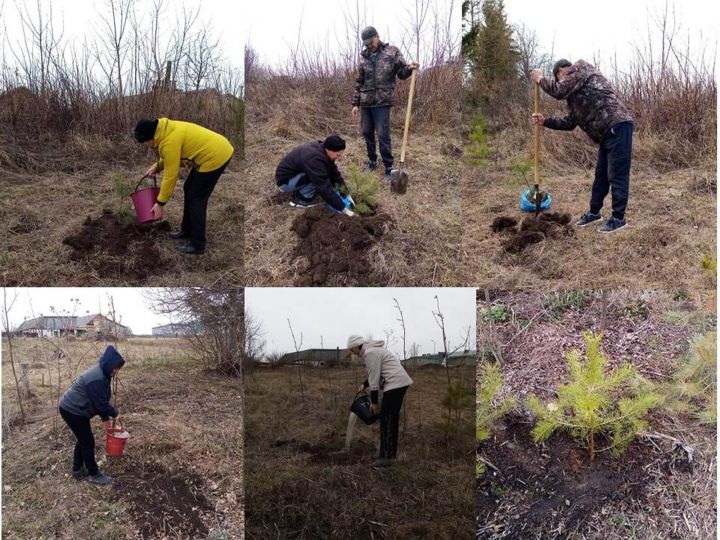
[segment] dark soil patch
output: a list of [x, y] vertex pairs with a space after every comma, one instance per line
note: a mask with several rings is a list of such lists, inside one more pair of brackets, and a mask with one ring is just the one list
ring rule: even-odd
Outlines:
[[214, 508], [202, 493], [203, 483], [200, 477], [191, 473], [169, 471], [160, 465], [152, 463], [143, 464], [135, 462], [124, 464], [123, 472], [114, 476], [113, 489], [117, 496], [127, 502], [141, 538], [175, 537], [190, 538], [205, 538], [209, 531], [202, 518], [205, 512], [214, 512]]
[[299, 441], [293, 438], [288, 440], [284, 439], [279, 439], [274, 442], [272, 446], [276, 448], [282, 447], [286, 447], [294, 451], [308, 455], [308, 462], [314, 464], [345, 465], [370, 464], [374, 458], [377, 449], [367, 442], [358, 441], [354, 441], [348, 450], [338, 450], [333, 446], [325, 444], [315, 444]]
[[415, 522], [400, 525], [395, 528], [391, 537], [397, 540], [412, 540], [416, 539], [435, 540], [445, 540], [453, 537], [452, 531], [450, 531], [448, 527], [441, 523], [433, 522]]
[[166, 221], [148, 224], [123, 224], [114, 213], [105, 209], [101, 216], [95, 219], [88, 217], [83, 223], [79, 231], [64, 238], [63, 243], [71, 248], [70, 259], [85, 265], [102, 278], [109, 277], [123, 279], [144, 280], [152, 275], [164, 272], [170, 267], [170, 262], [162, 257], [157, 245], [157, 240], [170, 230], [170, 224]]
[[293, 253], [293, 257], [305, 257], [309, 263], [301, 271], [295, 282], [295, 286], [323, 286], [330, 277], [341, 275], [353, 286], [384, 286], [383, 277], [373, 270], [368, 257], [368, 251], [387, 231], [392, 220], [389, 216], [382, 214], [361, 217], [357, 216], [351, 217], [333, 213], [322, 207], [316, 207], [299, 214], [293, 222], [291, 228], [301, 238]]
[[281, 192], [277, 192], [271, 196], [267, 197], [268, 204], [269, 206], [284, 205], [288, 205], [292, 198], [292, 193], [288, 192], [289, 193]]
[[13, 225], [10, 229], [13, 233], [20, 234], [29, 234], [39, 229], [43, 228], [44, 225], [42, 221], [36, 216], [28, 214], [23, 214], [20, 218], [15, 225]]
[[651, 449], [638, 443], [632, 444], [622, 458], [613, 458], [608, 454], [600, 454], [591, 462], [587, 453], [577, 447], [572, 440], [562, 434], [554, 434], [545, 445], [535, 445], [530, 436], [531, 425], [523, 419], [513, 417], [506, 420], [504, 428], [497, 431], [494, 440], [483, 444], [479, 450], [480, 457], [487, 462], [486, 471], [478, 480], [477, 493], [477, 539], [519, 538], [539, 538], [566, 539], [606, 504], [612, 501], [630, 501], [640, 504], [645, 500], [645, 484], [650, 481], [645, 468], [654, 461]]
[[574, 236], [574, 230], [570, 224], [571, 220], [570, 214], [560, 213], [540, 213], [537, 218], [533, 215], [525, 217], [518, 228], [516, 219], [509, 216], [501, 216], [496, 218], [491, 225], [493, 232], [510, 236], [502, 241], [502, 245], [507, 253], [520, 253], [529, 245], [540, 242], [546, 239], [556, 239]]

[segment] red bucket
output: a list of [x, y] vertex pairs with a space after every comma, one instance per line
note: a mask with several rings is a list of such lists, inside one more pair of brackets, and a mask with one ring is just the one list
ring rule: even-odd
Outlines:
[[138, 183], [134, 192], [130, 195], [137, 217], [137, 223], [146, 223], [156, 221], [151, 210], [155, 203], [160, 192], [160, 188], [157, 187], [157, 182], [154, 177], [155, 186], [138, 189], [140, 184], [148, 176], [146, 175]]
[[120, 424], [120, 427], [114, 427], [106, 429], [106, 456], [122, 456], [124, 452], [125, 446], [129, 438], [129, 434]]

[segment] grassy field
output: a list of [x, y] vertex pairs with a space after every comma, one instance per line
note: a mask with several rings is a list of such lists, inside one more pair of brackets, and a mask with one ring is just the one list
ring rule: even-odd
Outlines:
[[[406, 396], [405, 417], [401, 417], [398, 460], [392, 468], [376, 471], [370, 466], [377, 455], [378, 425], [356, 424], [350, 450], [343, 452], [350, 406], [358, 386], [365, 377], [364, 367], [320, 369], [304, 368], [302, 374], [305, 398], [301, 396], [297, 368], [259, 369], [246, 376], [246, 444], [245, 449], [246, 479], [245, 488], [247, 538], [463, 538], [471, 536], [473, 509], [473, 408], [463, 410], [462, 421], [453, 424], [458, 430], [455, 434], [441, 428], [444, 410], [441, 403], [447, 388], [447, 378], [444, 370], [437, 368], [418, 368], [409, 372], [414, 381]], [[469, 396], [473, 391], [473, 367], [452, 370], [452, 378], [463, 381]]]
[[103, 471], [114, 478], [113, 486], [105, 488], [74, 480], [70, 475], [74, 437], [56, 412], [59, 372], [61, 395], [74, 375], [95, 363], [107, 343], [81, 340], [61, 342], [66, 356], [57, 363], [53, 358], [54, 344], [48, 340], [14, 339], [14, 361], [30, 363], [31, 397], [25, 402], [27, 422], [20, 422], [6, 341], [3, 348], [3, 538], [240, 538], [243, 531], [243, 408], [241, 380], [224, 378], [201, 368], [188, 351], [187, 343], [180, 339], [133, 338], [118, 343], [127, 363], [121, 372], [116, 405], [131, 436], [123, 457], [104, 457], [104, 437], [99, 419], [92, 420], [96, 441], [96, 456]]
[[[700, 263], [703, 255], [716, 256], [716, 198], [714, 158], [708, 157], [707, 164], [680, 169], [651, 165], [658, 162], [658, 156], [649, 154], [652, 142], [640, 139], [635, 142], [626, 229], [609, 235], [599, 234], [594, 226], [575, 228], [575, 235], [548, 240], [529, 246], [520, 254], [506, 253], [500, 244], [505, 237], [490, 230], [493, 220], [501, 216], [520, 218], [526, 215], [519, 210], [520, 195], [526, 185], [512, 166], [519, 159], [531, 156], [531, 129], [529, 125], [526, 131], [508, 129], [495, 135], [490, 145], [491, 157], [484, 167], [467, 167], [464, 179], [463, 204], [463, 261], [460, 273], [462, 282], [509, 290], [515, 288], [549, 291], [566, 288], [627, 288], [636, 289], [665, 288], [711, 289], [715, 286], [704, 277]], [[582, 139], [582, 134], [553, 133], [545, 129], [541, 180], [543, 188], [549, 191], [553, 199], [551, 211], [569, 213], [574, 223], [587, 210], [597, 149]], [[606, 219], [610, 214], [610, 196], [602, 212]]]
[[[573, 349], [583, 351], [582, 330], [599, 331], [604, 323], [602, 350], [608, 358], [608, 369], [628, 360], [645, 378], [660, 385], [668, 382], [673, 372], [685, 361], [692, 337], [715, 329], [717, 320], [708, 308], [708, 294], [691, 297], [684, 293], [610, 291], [604, 303], [600, 293], [576, 291], [546, 294], [517, 292], [490, 294], [490, 305], [496, 306], [491, 316], [484, 298], [478, 302], [479, 342], [485, 353], [485, 361], [498, 357], [504, 384], [497, 398], [513, 396], [516, 400], [515, 410], [493, 428], [492, 438], [480, 444], [478, 456], [488, 464], [478, 483], [478, 538], [491, 539], [526, 537], [589, 539], [713, 538], [716, 528], [716, 428], [687, 413], [660, 408], [651, 412], [650, 427], [617, 459], [606, 453], [593, 462], [568, 436], [556, 434], [543, 444], [535, 444], [528, 435], [534, 424], [524, 402], [532, 393], [545, 402], [554, 399], [556, 386], [567, 380], [566, 354]], [[693, 463], [678, 460], [684, 450], [678, 444], [694, 449]]]
[[[206, 254], [200, 257], [187, 257], [176, 252], [173, 241], [162, 232], [153, 242], [162, 261], [162, 269], [148, 268], [146, 277], [134, 279], [122, 270], [102, 276], [81, 261], [72, 261], [70, 247], [62, 243], [64, 238], [78, 232], [86, 218], [97, 218], [105, 208], [116, 212], [121, 200], [115, 189], [116, 180], [135, 185], [153, 159], [142, 155], [131, 169], [127, 164], [89, 165], [75, 164], [67, 168], [45, 173], [6, 172], [0, 191], [0, 265], [5, 285], [26, 286], [91, 286], [95, 285], [130, 286], [134, 285], [167, 286], [226, 284], [243, 284], [242, 250], [243, 232], [243, 210], [241, 199], [239, 162], [231, 163], [230, 169], [221, 178], [209, 202], [207, 231], [208, 245]], [[165, 216], [173, 230], [178, 230], [181, 221], [183, 204], [182, 180], [179, 180], [173, 197], [166, 207]], [[131, 265], [142, 270], [149, 262], [143, 253], [135, 253], [132, 249], [121, 258], [133, 259]], [[118, 265], [128, 265], [128, 261], [118, 261]]]
[[[462, 229], [460, 192], [462, 183], [461, 167], [452, 149], [461, 146], [459, 133], [418, 133], [411, 131], [405, 167], [411, 179], [406, 195], [393, 195], [385, 183], [381, 187], [377, 212], [386, 214], [392, 219], [388, 231], [370, 250], [369, 259], [373, 272], [382, 276], [382, 286], [402, 286], [461, 285], [457, 275]], [[245, 267], [247, 284], [254, 286], [288, 286], [293, 284], [304, 266], [303, 258], [293, 259], [292, 252], [299, 239], [290, 228], [294, 219], [301, 210], [289, 207], [287, 202], [279, 203], [272, 198], [277, 192], [274, 177], [275, 169], [283, 155], [299, 144], [323, 138], [330, 132], [309, 133], [289, 125], [277, 126], [267, 123], [249, 122], [247, 136], [247, 166], [243, 175], [243, 182], [248, 194], [246, 205]], [[348, 149], [338, 164], [342, 173], [351, 163], [361, 167], [368, 161], [359, 125], [343, 122], [334, 127], [347, 141]], [[393, 139], [395, 158], [398, 162], [402, 137], [401, 123], [394, 122]], [[364, 284], [350, 281], [341, 274], [328, 281], [327, 286], [355, 286]], [[378, 171], [378, 181], [382, 182], [382, 174]]]

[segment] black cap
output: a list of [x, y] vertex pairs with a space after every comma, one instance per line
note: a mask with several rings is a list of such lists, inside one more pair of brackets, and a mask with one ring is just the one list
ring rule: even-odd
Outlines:
[[554, 64], [553, 69], [553, 76], [556, 82], [558, 81], [558, 73], [561, 68], [569, 67], [572, 66], [571, 62], [566, 59], [560, 59]]
[[332, 134], [327, 137], [323, 143], [323, 147], [327, 150], [331, 151], [336, 152], [342, 151], [346, 149], [346, 141], [336, 134]]
[[377, 30], [373, 26], [369, 26], [364, 28], [361, 33], [361, 37], [365, 46], [369, 45], [374, 37], [378, 35]]
[[152, 140], [154, 137], [158, 123], [157, 119], [152, 120], [146, 119], [141, 119], [136, 125], [134, 129], [133, 136], [137, 142], [142, 143]]

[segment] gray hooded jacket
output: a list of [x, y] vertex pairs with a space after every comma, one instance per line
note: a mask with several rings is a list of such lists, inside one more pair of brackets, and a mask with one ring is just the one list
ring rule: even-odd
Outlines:
[[401, 364], [397, 357], [384, 347], [384, 341], [377, 340], [364, 343], [362, 349], [362, 358], [366, 366], [368, 374], [368, 384], [371, 392], [376, 392], [380, 389], [387, 391], [411, 385], [413, 381], [409, 376]]

